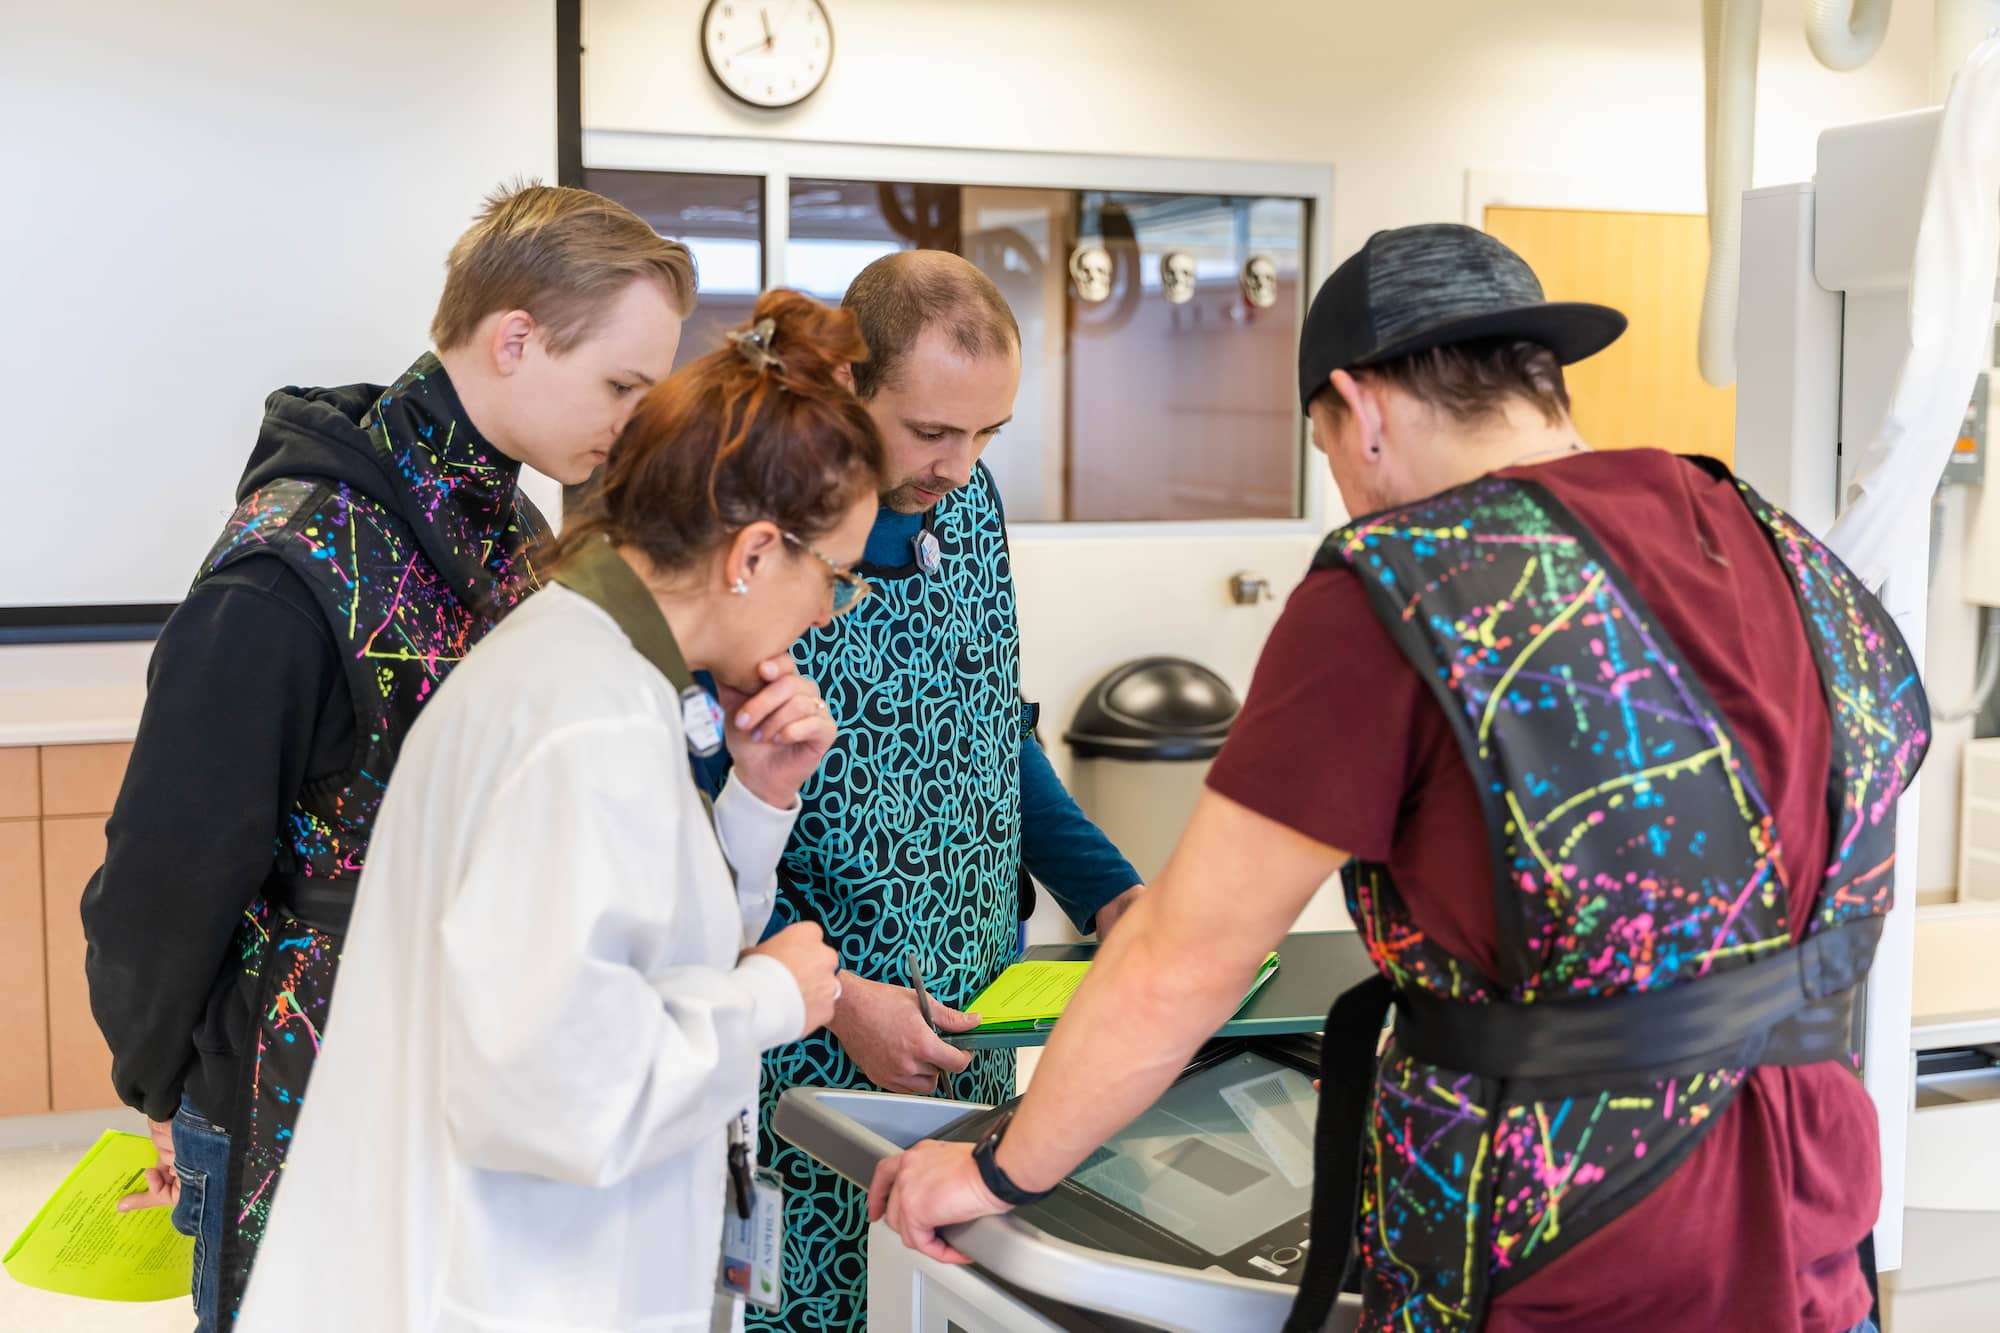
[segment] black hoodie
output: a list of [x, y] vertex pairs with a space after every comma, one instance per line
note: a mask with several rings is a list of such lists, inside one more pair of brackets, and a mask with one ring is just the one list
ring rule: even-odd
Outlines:
[[[111, 1081], [120, 1099], [156, 1120], [170, 1119], [185, 1093], [204, 1115], [227, 1128], [247, 1029], [250, 995], [239, 990], [231, 937], [270, 876], [283, 819], [304, 783], [342, 776], [355, 759], [355, 714], [334, 640], [314, 593], [279, 560], [250, 558], [199, 582], [163, 628], [149, 665], [147, 697], [130, 765], [109, 823], [106, 860], [82, 894], [91, 1006], [112, 1053]], [[276, 478], [314, 478], [346, 483], [413, 521], [418, 500], [361, 422], [386, 390], [366, 384], [326, 389], [282, 389], [269, 397], [260, 434], [238, 488], [238, 500]], [[426, 355], [426, 399], [471, 428], [440, 367]], [[462, 561], [427, 521], [411, 523], [428, 555], [448, 574]]]

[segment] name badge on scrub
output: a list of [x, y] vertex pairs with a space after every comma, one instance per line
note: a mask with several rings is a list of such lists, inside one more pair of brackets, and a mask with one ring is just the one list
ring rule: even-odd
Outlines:
[[688, 748], [696, 757], [707, 757], [718, 752], [724, 743], [724, 715], [717, 701], [698, 685], [692, 685], [681, 692], [682, 719]]
[[911, 540], [915, 562], [921, 572], [926, 574], [935, 573], [941, 562], [941, 546], [935, 535], [929, 529], [921, 529]]

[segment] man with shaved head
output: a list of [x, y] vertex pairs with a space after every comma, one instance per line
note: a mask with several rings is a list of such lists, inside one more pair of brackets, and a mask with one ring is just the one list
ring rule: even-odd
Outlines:
[[[771, 1111], [783, 1089], [804, 1084], [926, 1093], [996, 1104], [1014, 1095], [1011, 1051], [961, 1052], [936, 1035], [974, 1028], [978, 1017], [960, 1011], [1017, 955], [1026, 870], [1043, 883], [1080, 930], [1107, 930], [1137, 897], [1140, 876], [1067, 796], [1034, 737], [1034, 710], [1019, 697], [1019, 634], [1000, 495], [979, 456], [1011, 418], [1020, 375], [1020, 337], [1012, 312], [992, 282], [964, 259], [941, 251], [910, 251], [875, 261], [854, 280], [843, 303], [857, 314], [871, 357], [853, 367], [854, 387], [877, 423], [888, 457], [881, 511], [859, 568], [876, 590], [852, 612], [809, 634], [793, 650], [804, 671], [820, 684], [841, 736], [801, 795], [803, 809], [783, 864], [772, 930], [799, 921], [817, 922], [842, 956], [842, 998], [826, 1031], [766, 1056], [761, 1159], [778, 1169], [786, 1186], [785, 1308], [752, 1318], [759, 1327], [817, 1331], [866, 1328], [865, 1195], [769, 1134]], [[931, 998], [928, 1021], [909, 982], [912, 954]]]

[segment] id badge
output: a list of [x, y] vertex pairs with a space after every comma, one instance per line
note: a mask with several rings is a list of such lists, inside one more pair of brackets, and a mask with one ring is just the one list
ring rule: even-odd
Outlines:
[[688, 748], [696, 757], [708, 757], [718, 752], [724, 744], [724, 716], [718, 703], [698, 685], [692, 685], [681, 692], [682, 720]]
[[734, 1206], [725, 1203], [720, 1263], [719, 1290], [761, 1308], [777, 1312], [783, 1303], [781, 1274], [784, 1215], [783, 1187], [776, 1173], [766, 1168], [751, 1172], [751, 1205], [749, 1218], [741, 1217]]

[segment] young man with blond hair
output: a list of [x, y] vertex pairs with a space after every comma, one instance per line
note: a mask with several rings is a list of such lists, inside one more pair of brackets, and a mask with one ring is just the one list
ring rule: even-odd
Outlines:
[[108, 827], [107, 859], [82, 896], [92, 1008], [110, 1047], [117, 1095], [151, 1120], [162, 1163], [125, 1207], [174, 1206], [175, 1227], [197, 1238], [194, 1298], [200, 1331], [227, 1326], [246, 1285], [323, 1029], [343, 936], [379, 804], [404, 736], [451, 666], [539, 581], [529, 553], [548, 528], [517, 482], [524, 463], [561, 482], [581, 482], [606, 456], [647, 387], [667, 374], [696, 291], [690, 255], [620, 205], [584, 190], [525, 185], [497, 192], [452, 249], [428, 350], [392, 383], [273, 392], [229, 521], [158, 641], [132, 761]]

